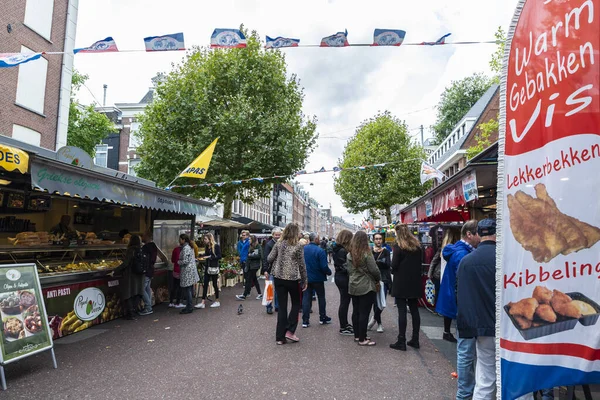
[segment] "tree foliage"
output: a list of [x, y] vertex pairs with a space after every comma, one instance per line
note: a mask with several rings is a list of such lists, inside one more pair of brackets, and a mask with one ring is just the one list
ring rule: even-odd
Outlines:
[[401, 162], [395, 164], [361, 170], [342, 170], [334, 184], [335, 192], [341, 197], [343, 205], [352, 213], [357, 213], [367, 210], [373, 215], [383, 210], [391, 221], [390, 207], [395, 204], [408, 203], [423, 193], [424, 189], [420, 182], [420, 172], [421, 160], [425, 160], [425, 154], [422, 147], [412, 142], [407, 132], [407, 125], [387, 111], [375, 116], [365, 121], [358, 127], [354, 136], [348, 141], [338, 165], [342, 168], [391, 162]]
[[497, 44], [497, 46], [489, 62], [490, 68], [493, 74], [492, 83], [499, 84], [502, 73], [504, 58], [505, 46], [506, 38], [506, 34], [500, 25], [495, 33], [495, 37]]
[[[142, 143], [138, 150], [142, 160], [136, 172], [141, 176], [152, 179], [162, 186], [167, 185], [216, 138], [220, 137], [205, 182], [219, 182], [264, 176], [280, 175], [287, 177], [303, 167], [316, 142], [316, 118], [308, 118], [302, 113], [303, 91], [295, 75], [287, 78], [285, 58], [281, 52], [263, 49], [256, 31], [247, 36], [247, 49], [210, 49], [195, 47], [157, 88], [155, 101], [146, 108], [139, 134]], [[242, 185], [225, 185], [219, 188], [213, 186], [178, 190], [196, 197], [211, 198], [224, 203], [224, 217], [230, 217], [232, 200], [237, 197], [248, 203], [272, 190], [270, 185], [253, 182]], [[179, 178], [175, 184], [195, 184], [203, 182], [197, 179]]]
[[474, 157], [493, 144], [492, 143], [490, 138], [492, 133], [497, 132], [499, 127], [499, 123], [497, 118], [495, 119], [492, 118], [487, 122], [479, 124], [479, 134], [475, 138], [476, 144], [475, 144], [468, 148], [466, 154], [468, 160]]
[[493, 83], [490, 78], [481, 73], [476, 73], [461, 80], [456, 81], [452, 81], [450, 86], [445, 89], [437, 106], [437, 112], [436, 121], [432, 128], [435, 134], [435, 140], [436, 144], [441, 144], [445, 138], [449, 135], [457, 124]]
[[105, 115], [94, 110], [94, 105], [82, 106], [75, 98], [76, 94], [88, 78], [86, 74], [81, 74], [74, 70], [72, 77], [72, 85], [68, 125], [67, 141], [67, 145], [79, 147], [94, 158], [96, 145], [100, 144], [109, 134], [116, 131], [112, 123]]

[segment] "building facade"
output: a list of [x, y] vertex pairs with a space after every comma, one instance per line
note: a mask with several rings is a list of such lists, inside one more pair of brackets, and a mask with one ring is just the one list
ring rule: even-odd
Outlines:
[[233, 216], [239, 216], [251, 219], [266, 225], [272, 225], [273, 195], [273, 191], [271, 191], [269, 196], [257, 199], [253, 204], [246, 204], [238, 199], [234, 200], [232, 206], [232, 212]]
[[294, 189], [289, 185], [285, 183], [281, 184], [275, 184], [273, 188], [273, 210], [272, 225], [284, 228], [285, 226], [293, 221]]
[[39, 59], [27, 62], [15, 67], [0, 69], [0, 80], [2, 87], [0, 94], [0, 134], [36, 146], [51, 150], [55, 150], [66, 145], [73, 64], [73, 49], [75, 42], [77, 22], [78, 0], [0, 0], [0, 9], [5, 24], [0, 32], [0, 41], [3, 53], [19, 53], [66, 52], [62, 54], [43, 54]]

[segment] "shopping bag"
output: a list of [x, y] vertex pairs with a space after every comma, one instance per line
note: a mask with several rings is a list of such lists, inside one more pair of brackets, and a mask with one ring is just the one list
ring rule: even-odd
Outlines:
[[380, 288], [377, 294], [377, 305], [380, 310], [383, 310], [387, 305], [386, 298], [386, 294], [384, 282], [380, 281]]
[[425, 286], [425, 297], [428, 304], [432, 306], [435, 306], [435, 285], [432, 281], [431, 279], [427, 279]]
[[265, 306], [269, 305], [273, 301], [274, 295], [274, 288], [273, 281], [269, 280], [265, 280], [265, 288], [264, 293], [265, 293], [262, 299], [262, 305]]

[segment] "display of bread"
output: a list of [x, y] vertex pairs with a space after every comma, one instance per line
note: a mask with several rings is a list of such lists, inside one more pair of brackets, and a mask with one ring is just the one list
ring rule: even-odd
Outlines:
[[44, 244], [48, 243], [49, 239], [49, 234], [46, 232], [21, 232], [16, 234], [16, 238], [8, 238], [9, 243], [14, 245], [27, 246], [32, 246], [37, 245]]
[[574, 252], [594, 246], [600, 239], [600, 228], [591, 225], [561, 212], [554, 201], [549, 195], [544, 184], [539, 183], [535, 187], [537, 199], [522, 191], [517, 191], [514, 195], [508, 194], [507, 199], [510, 215], [510, 224], [513, 235], [523, 248], [531, 253], [536, 262], [548, 262], [560, 254], [567, 255]]
[[558, 290], [551, 290], [543, 286], [538, 286], [534, 289], [532, 298], [526, 298], [514, 303], [511, 302], [507, 304], [508, 312], [514, 319], [521, 329], [527, 329], [531, 327], [540, 326], [550, 323], [554, 323], [561, 319], [578, 319], [584, 316], [600, 313], [592, 305], [582, 300], [574, 300], [568, 295]]

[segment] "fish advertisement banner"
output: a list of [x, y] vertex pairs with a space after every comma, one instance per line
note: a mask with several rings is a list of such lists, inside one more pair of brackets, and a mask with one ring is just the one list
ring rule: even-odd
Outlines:
[[498, 204], [497, 321], [500, 363], [500, 393], [502, 399], [512, 399], [544, 388], [600, 383], [600, 200], [600, 90], [600, 0], [520, 0], [507, 40], [501, 99]]

